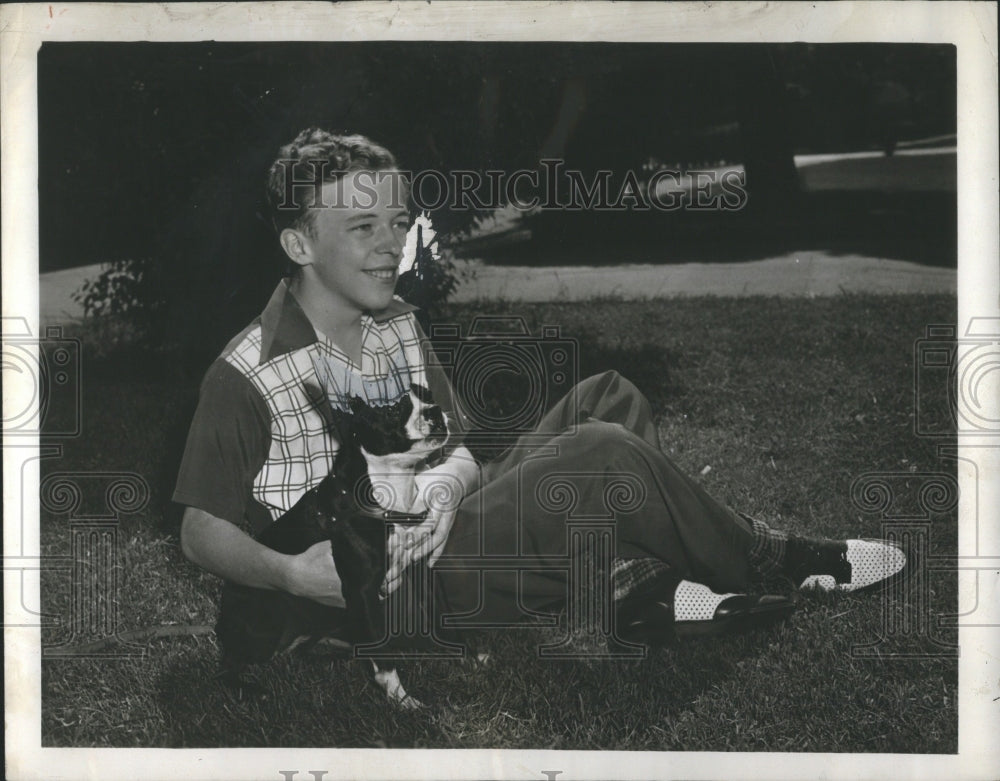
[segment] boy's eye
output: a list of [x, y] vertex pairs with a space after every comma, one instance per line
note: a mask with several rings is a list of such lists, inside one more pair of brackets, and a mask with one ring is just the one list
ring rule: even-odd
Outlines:
[[374, 226], [370, 223], [361, 223], [351, 228], [352, 231], [361, 233], [366, 234], [372, 232]]

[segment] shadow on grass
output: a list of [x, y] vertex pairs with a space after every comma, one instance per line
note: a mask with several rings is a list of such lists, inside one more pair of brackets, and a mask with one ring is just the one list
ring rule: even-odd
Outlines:
[[171, 660], [156, 678], [156, 708], [164, 715], [164, 731], [153, 744], [174, 747], [385, 747], [698, 750], [724, 749], [708, 740], [694, 743], [674, 729], [700, 697], [715, 687], [732, 687], [745, 667], [769, 651], [778, 635], [776, 630], [723, 639], [690, 641], [659, 650], [649, 650], [645, 659], [627, 661], [610, 659], [537, 660], [537, 644], [551, 640], [535, 629], [513, 629], [480, 638], [492, 655], [492, 664], [473, 673], [454, 661], [411, 662], [400, 667], [405, 687], [428, 706], [418, 711], [403, 711], [387, 703], [383, 694], [372, 681], [367, 662], [344, 660], [320, 651], [288, 655], [249, 672], [247, 678], [258, 691], [241, 699], [215, 679], [216, 667], [211, 656], [182, 654]]
[[[218, 670], [215, 658], [175, 659], [159, 674], [156, 683], [156, 702], [168, 720], [163, 744], [175, 747], [344, 747], [371, 748], [437, 746], [448, 745], [447, 737], [436, 724], [436, 708], [413, 712], [393, 707], [372, 679], [368, 661], [348, 659], [325, 650], [294, 652], [246, 672], [247, 690], [237, 692], [223, 684], [216, 676]], [[402, 674], [408, 688], [416, 696], [426, 698], [424, 686], [412, 682], [415, 665], [408, 665]]]

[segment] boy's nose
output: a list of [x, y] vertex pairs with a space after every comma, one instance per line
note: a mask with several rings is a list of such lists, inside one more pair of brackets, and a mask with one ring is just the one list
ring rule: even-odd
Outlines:
[[398, 259], [402, 257], [403, 245], [396, 233], [391, 227], [383, 227], [380, 232], [379, 240], [377, 246], [377, 251], [384, 254], [389, 254]]

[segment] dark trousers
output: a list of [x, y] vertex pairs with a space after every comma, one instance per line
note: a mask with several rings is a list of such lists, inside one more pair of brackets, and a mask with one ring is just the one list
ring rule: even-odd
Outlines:
[[[654, 558], [667, 565], [677, 576], [702, 583], [720, 592], [744, 590], [753, 576], [749, 555], [755, 539], [748, 522], [715, 500], [661, 452], [649, 403], [632, 383], [612, 371], [583, 380], [545, 415], [534, 432], [522, 436], [509, 453], [484, 467], [483, 487], [464, 498], [434, 574], [437, 611], [474, 616], [475, 623], [512, 623], [537, 611], [558, 610], [567, 600], [567, 560], [572, 561], [568, 530], [573, 524], [613, 526], [615, 558]], [[483, 566], [491, 562], [501, 562], [501, 569]]]

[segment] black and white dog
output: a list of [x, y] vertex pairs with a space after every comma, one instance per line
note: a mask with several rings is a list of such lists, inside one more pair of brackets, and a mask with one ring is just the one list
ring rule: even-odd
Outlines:
[[[260, 543], [285, 554], [299, 554], [322, 540], [329, 540], [347, 609], [334, 608], [283, 592], [225, 582], [216, 633], [222, 647], [222, 677], [229, 685], [242, 686], [241, 674], [247, 666], [262, 663], [302, 642], [315, 643], [325, 637], [336, 637], [351, 645], [380, 642], [386, 637], [386, 616], [403, 588], [387, 596], [381, 592], [386, 572], [387, 537], [395, 531], [394, 524], [414, 524], [424, 520], [427, 512], [411, 515], [417, 471], [446, 444], [448, 433], [446, 417], [425, 387], [412, 383], [409, 392], [393, 405], [371, 406], [356, 396], [349, 401], [349, 412], [340, 412], [324, 402], [325, 417], [340, 445], [330, 474], [256, 538]], [[391, 701], [403, 707], [419, 707], [420, 703], [406, 694], [391, 658], [372, 662], [377, 680]], [[406, 570], [412, 582], [421, 564], [416, 564]]]

